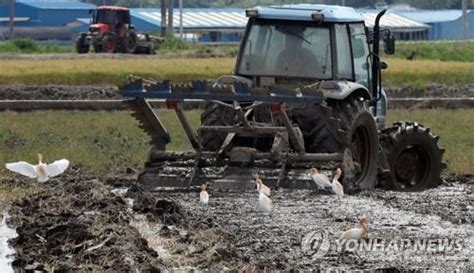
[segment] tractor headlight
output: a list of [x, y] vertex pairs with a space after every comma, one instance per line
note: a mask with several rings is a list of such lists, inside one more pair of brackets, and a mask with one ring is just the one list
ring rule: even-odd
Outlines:
[[245, 12], [247, 17], [251, 18], [259, 16], [258, 15], [258, 10], [254, 9], [246, 9]]

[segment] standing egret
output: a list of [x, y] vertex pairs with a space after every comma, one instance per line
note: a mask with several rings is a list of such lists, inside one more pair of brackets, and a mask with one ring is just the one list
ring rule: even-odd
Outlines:
[[[366, 238], [368, 231], [368, 218], [365, 216], [363, 216], [359, 218], [358, 219], [359, 228], [352, 228], [342, 233], [338, 241], [341, 246], [341, 251], [339, 254], [338, 261], [341, 253], [344, 249], [346, 244], [347, 243], [354, 240], [359, 241]], [[353, 252], [359, 257], [360, 259], [360, 256], [356, 253], [358, 252]]]
[[202, 185], [201, 186], [200, 199], [200, 203], [204, 204], [208, 204], [209, 200], [209, 195], [207, 191], [207, 183], [206, 183]]
[[343, 195], [344, 197], [344, 190], [342, 185], [338, 180], [340, 177], [342, 173], [342, 170], [339, 168], [337, 168], [336, 173], [333, 178], [332, 184], [331, 186], [333, 191], [339, 198], [340, 199]]
[[308, 170], [309, 177], [310, 176], [318, 188], [319, 190], [329, 188], [333, 187], [329, 179], [326, 175], [319, 172], [317, 168], [312, 168]]
[[256, 176], [255, 174], [253, 178], [256, 184], [257, 189], [260, 193], [260, 191], [267, 196], [269, 196], [271, 195], [271, 191], [269, 187], [265, 185], [261, 179], [260, 178], [258, 174]]

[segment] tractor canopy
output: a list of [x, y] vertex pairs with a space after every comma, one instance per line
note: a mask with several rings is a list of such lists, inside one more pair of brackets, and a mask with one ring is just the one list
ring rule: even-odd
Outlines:
[[249, 18], [248, 24], [241, 45], [235, 69], [237, 75], [252, 79], [256, 82], [268, 82], [295, 81], [299, 83], [306, 80], [310, 83], [324, 80], [347, 81], [359, 83], [366, 88], [370, 86], [368, 57], [371, 56], [363, 17], [352, 8], [336, 6], [300, 4], [268, 7], [258, 7], [246, 10], [246, 14]]
[[106, 24], [110, 25], [123, 24], [130, 24], [130, 13], [129, 9], [125, 7], [115, 6], [99, 6], [93, 14], [93, 24]]
[[246, 11], [246, 15], [249, 17], [253, 17], [265, 19], [293, 20], [298, 21], [319, 21], [336, 23], [359, 22], [365, 22], [361, 14], [357, 12], [351, 7], [327, 5], [305, 4], [295, 4], [293, 5], [288, 5], [264, 7], [255, 7]]

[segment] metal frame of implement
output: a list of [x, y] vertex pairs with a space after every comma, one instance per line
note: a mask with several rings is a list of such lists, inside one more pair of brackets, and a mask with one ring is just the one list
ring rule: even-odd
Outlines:
[[[293, 126], [285, 110], [285, 106], [300, 105], [311, 105], [320, 104], [324, 101], [323, 94], [312, 89], [288, 90], [277, 86], [270, 89], [249, 88], [246, 84], [237, 83], [224, 87], [208, 87], [208, 83], [204, 81], [195, 81], [190, 85], [171, 85], [170, 81], [158, 82], [129, 76], [129, 83], [121, 88], [122, 96], [131, 99], [126, 102], [140, 112], [146, 120], [148, 131], [153, 137], [152, 141], [160, 151], [159, 159], [168, 159], [181, 160], [196, 159], [196, 166], [188, 185], [190, 185], [197, 171], [199, 159], [213, 158], [223, 153], [236, 135], [249, 137], [268, 136], [280, 137], [285, 134], [293, 145], [293, 149], [277, 149], [271, 152], [256, 152], [241, 161], [246, 162], [253, 160], [265, 159], [283, 161], [280, 171], [280, 175], [277, 184], [283, 179], [287, 162], [326, 162], [330, 161], [341, 162], [344, 157], [342, 153], [306, 153], [302, 135], [298, 127]], [[192, 129], [180, 103], [193, 101], [211, 101], [232, 109], [236, 112], [240, 123], [233, 126], [201, 126], [199, 130], [209, 130], [227, 133], [227, 137], [218, 152], [203, 151], [203, 147], [199, 138]], [[165, 101], [168, 109], [174, 110], [195, 152], [178, 153], [166, 152], [165, 147], [170, 140], [168, 132], [146, 99], [151, 99]], [[247, 118], [254, 108], [263, 104], [270, 105], [273, 117], [279, 119], [284, 126], [280, 127], [272, 126], [263, 126], [250, 122]], [[241, 107], [242, 102], [252, 105]]]

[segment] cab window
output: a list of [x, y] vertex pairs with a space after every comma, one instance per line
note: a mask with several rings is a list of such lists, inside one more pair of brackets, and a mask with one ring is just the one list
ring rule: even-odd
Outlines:
[[359, 83], [367, 87], [368, 87], [369, 83], [369, 70], [370, 66], [368, 62], [369, 50], [366, 38], [365, 28], [364, 28], [363, 24], [351, 24], [349, 28], [350, 29], [354, 63], [355, 80]]

